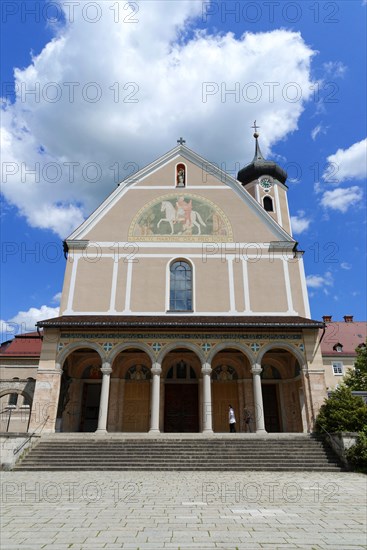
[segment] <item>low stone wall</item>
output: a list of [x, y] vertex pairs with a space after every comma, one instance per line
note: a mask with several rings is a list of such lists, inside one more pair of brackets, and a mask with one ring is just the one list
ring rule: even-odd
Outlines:
[[329, 434], [326, 439], [327, 441], [335, 452], [338, 455], [344, 466], [348, 468], [349, 466], [346, 456], [346, 451], [356, 443], [358, 437], [358, 433], [352, 432], [339, 432], [341, 433]]
[[14, 467], [16, 463], [27, 449], [39, 441], [39, 435], [33, 435], [30, 439], [28, 434], [20, 433], [12, 433], [1, 433], [0, 436], [1, 462], [0, 470], [10, 470]]

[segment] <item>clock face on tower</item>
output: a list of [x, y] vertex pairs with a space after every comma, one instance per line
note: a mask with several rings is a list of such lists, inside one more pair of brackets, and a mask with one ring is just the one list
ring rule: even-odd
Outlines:
[[268, 192], [271, 188], [273, 184], [271, 178], [267, 176], [265, 177], [261, 177], [263, 178], [259, 179], [259, 183], [262, 188], [265, 192]]

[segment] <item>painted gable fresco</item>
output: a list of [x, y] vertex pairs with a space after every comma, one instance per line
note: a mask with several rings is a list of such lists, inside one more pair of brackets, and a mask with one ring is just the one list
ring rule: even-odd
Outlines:
[[197, 194], [180, 192], [180, 193], [164, 194], [144, 205], [135, 216], [129, 230], [129, 239], [136, 241], [169, 241], [210, 242], [214, 241], [223, 242], [233, 240], [233, 233], [231, 225], [225, 214], [215, 203]]

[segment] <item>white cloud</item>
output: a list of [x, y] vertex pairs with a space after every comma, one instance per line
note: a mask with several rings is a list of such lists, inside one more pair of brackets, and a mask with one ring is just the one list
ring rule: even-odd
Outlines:
[[53, 302], [51, 303], [55, 303], [59, 304], [61, 299], [62, 293], [63, 292], [58, 292], [58, 293], [54, 295], [51, 301]]
[[331, 191], [326, 191], [323, 195], [321, 199], [321, 205], [326, 208], [330, 208], [345, 213], [353, 206], [357, 205], [362, 202], [363, 193], [362, 189], [357, 186], [353, 186], [348, 188], [338, 188]]
[[[134, 167], [142, 167], [175, 146], [177, 138], [182, 135], [190, 148], [230, 170], [239, 162], [244, 165], [252, 158], [254, 146], [250, 128], [255, 117], [261, 127], [261, 146], [264, 154], [268, 154], [271, 146], [296, 129], [305, 104], [312, 96], [310, 65], [314, 51], [306, 45], [300, 33], [281, 29], [257, 34], [247, 33], [237, 39], [232, 33], [212, 35], [194, 29], [195, 19], [202, 14], [202, 0], [182, 0], [178, 2], [153, 1], [139, 3], [138, 23], [114, 23], [109, 3], [98, 3], [103, 13], [99, 22], [92, 24], [83, 19], [80, 4], [75, 6], [75, 21], [58, 30], [58, 34], [24, 70], [16, 69], [15, 74], [18, 93], [15, 104], [5, 103], [3, 114], [3, 165], [7, 173], [2, 189], [7, 200], [18, 207], [31, 226], [49, 228], [64, 238], [99, 204]], [[122, 18], [127, 18], [126, 2], [115, 3]], [[36, 170], [36, 177], [25, 171]], [[35, 94], [26, 94], [26, 90], [36, 90]], [[237, 87], [236, 97], [229, 92]], [[99, 101], [92, 102], [99, 93]], [[268, 83], [279, 83], [272, 88]]]
[[311, 219], [305, 217], [305, 212], [301, 210], [297, 212], [297, 216], [291, 216], [291, 223], [292, 229], [294, 233], [299, 234], [305, 231], [307, 231], [311, 222]]
[[27, 311], [20, 311], [15, 316], [8, 320], [0, 320], [0, 331], [3, 335], [3, 339], [7, 340], [11, 338], [15, 335], [27, 332], [32, 332], [36, 331], [36, 322], [59, 316], [59, 308], [55, 306], [55, 308], [43, 305], [39, 308], [32, 307]]
[[338, 149], [336, 153], [327, 157], [327, 161], [329, 164], [323, 175], [324, 180], [329, 183], [338, 184], [346, 180], [359, 180], [367, 177], [367, 138], [359, 142], [355, 143], [347, 149]]
[[347, 68], [347, 66], [342, 63], [343, 62], [337, 61], [335, 62], [331, 61], [323, 64], [324, 69], [329, 76], [343, 78], [346, 72]]
[[326, 134], [327, 129], [325, 127], [324, 128], [320, 122], [311, 132], [311, 136], [313, 141], [315, 141], [317, 136], [320, 134]]
[[333, 278], [331, 272], [327, 272], [323, 275], [308, 275], [306, 278], [306, 283], [309, 288], [320, 289], [322, 289], [328, 293], [326, 288], [324, 287], [333, 286]]
[[342, 262], [340, 265], [341, 268], [345, 270], [350, 270], [352, 269], [352, 265], [346, 262]]

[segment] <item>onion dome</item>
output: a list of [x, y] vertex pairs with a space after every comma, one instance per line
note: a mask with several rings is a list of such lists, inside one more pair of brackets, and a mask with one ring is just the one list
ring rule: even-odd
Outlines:
[[253, 135], [256, 141], [255, 150], [255, 154], [252, 162], [247, 165], [238, 172], [237, 178], [243, 186], [265, 175], [271, 176], [278, 181], [284, 184], [287, 178], [287, 172], [280, 167], [279, 165], [272, 161], [265, 160], [261, 152], [258, 140], [259, 135], [256, 131], [256, 120], [255, 123], [255, 132]]

